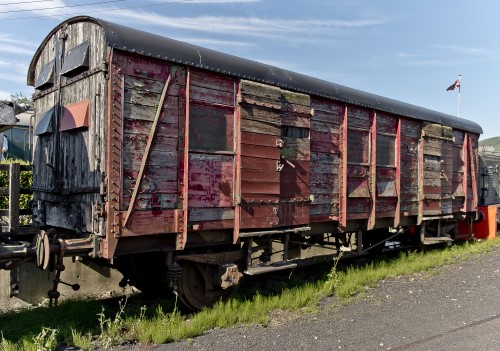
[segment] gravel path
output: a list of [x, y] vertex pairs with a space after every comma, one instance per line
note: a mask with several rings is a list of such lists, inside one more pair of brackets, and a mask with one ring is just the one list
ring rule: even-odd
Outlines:
[[114, 350], [187, 350], [191, 351], [212, 350], [230, 351], [239, 350], [350, 350], [354, 351], [373, 350], [413, 351], [500, 350], [500, 293], [498, 288], [500, 277], [500, 249], [453, 265], [439, 268], [438, 274], [420, 274], [383, 281], [368, 291], [364, 298], [357, 298], [353, 304], [335, 307], [335, 299], [324, 300], [319, 314], [296, 315], [288, 312], [274, 313], [268, 326], [237, 327], [223, 330], [214, 330], [192, 340], [157, 346], [122, 346]]

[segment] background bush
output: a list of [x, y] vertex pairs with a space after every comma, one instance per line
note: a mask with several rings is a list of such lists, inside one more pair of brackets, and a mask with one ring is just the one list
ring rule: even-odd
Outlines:
[[[30, 188], [32, 184], [32, 171], [21, 171], [20, 176], [20, 188]], [[32, 194], [20, 194], [20, 209], [29, 209], [30, 203], [32, 199]], [[4, 170], [6, 171], [0, 170], [0, 188], [9, 188], [9, 170]], [[8, 209], [9, 205], [9, 197], [6, 195], [0, 195], [0, 209]], [[1, 164], [20, 163], [23, 165], [28, 165], [29, 163], [24, 161], [14, 160], [5, 160], [0, 162]], [[4, 222], [7, 220], [3, 217], [2, 220]]]

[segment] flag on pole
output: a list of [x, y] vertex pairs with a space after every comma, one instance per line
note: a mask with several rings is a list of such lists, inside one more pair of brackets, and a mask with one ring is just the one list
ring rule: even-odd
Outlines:
[[451, 85], [447, 88], [447, 91], [451, 91], [457, 89], [455, 88], [460, 88], [461, 79], [461, 75], [459, 75], [457, 80]]

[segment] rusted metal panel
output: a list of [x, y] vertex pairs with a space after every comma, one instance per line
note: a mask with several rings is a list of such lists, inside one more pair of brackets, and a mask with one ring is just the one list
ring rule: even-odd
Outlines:
[[88, 128], [90, 125], [90, 100], [86, 99], [84, 100], [64, 107], [63, 115], [59, 127], [59, 131], [67, 131], [72, 130], [83, 127]]

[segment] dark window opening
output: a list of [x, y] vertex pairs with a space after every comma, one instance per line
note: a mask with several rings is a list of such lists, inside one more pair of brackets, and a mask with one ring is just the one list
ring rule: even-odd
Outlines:
[[234, 151], [234, 112], [233, 108], [228, 108], [191, 103], [190, 107], [189, 124], [189, 150], [220, 151]]
[[309, 138], [309, 128], [290, 126], [282, 126], [281, 129], [281, 136], [283, 137], [296, 138], [300, 138], [305, 139]]
[[376, 154], [376, 162], [378, 166], [383, 166], [396, 167], [396, 152], [395, 147], [396, 141], [394, 136], [383, 135], [381, 134], [377, 134], [376, 149], [377, 147]]
[[363, 164], [367, 164], [369, 161], [369, 132], [365, 131], [353, 130], [348, 130], [347, 145], [347, 161], [350, 163]]
[[63, 65], [61, 69], [61, 75], [67, 77], [72, 77], [77, 75], [85, 71], [89, 68], [89, 45], [88, 41], [78, 45], [69, 51], [64, 60]]

